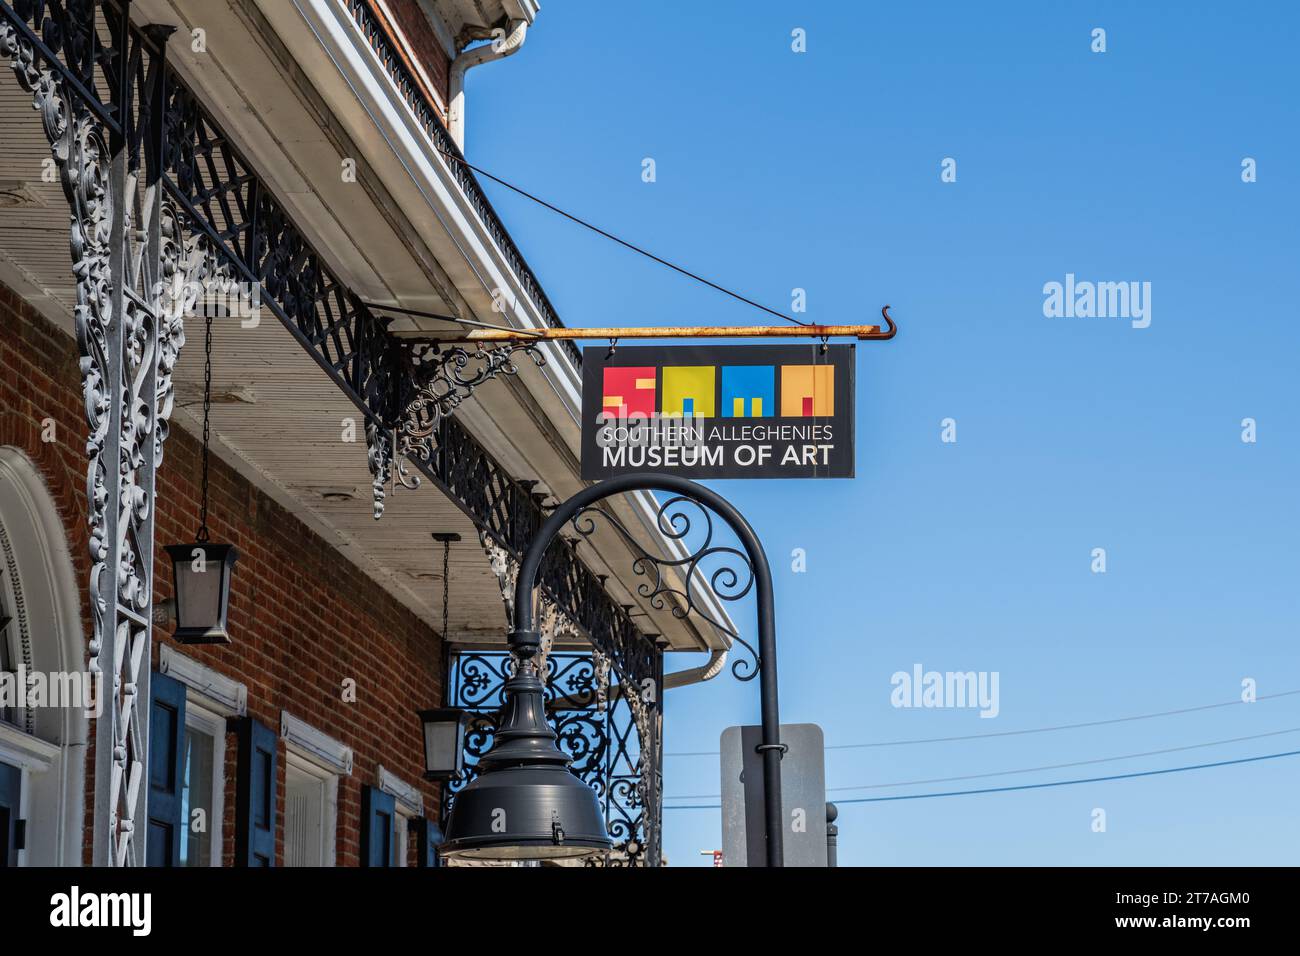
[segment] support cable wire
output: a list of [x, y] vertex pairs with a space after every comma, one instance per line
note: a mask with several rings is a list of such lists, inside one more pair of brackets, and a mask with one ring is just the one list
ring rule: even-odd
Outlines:
[[687, 277], [759, 310], [797, 325], [806, 325], [810, 324], [761, 304], [617, 236], [594, 224], [564, 210], [541, 198], [469, 162], [462, 157], [435, 146], [441, 155], [577, 224]]
[[379, 304], [372, 302], [361, 303], [373, 311], [384, 311], [409, 316], [428, 318], [450, 323], [497, 331], [517, 333], [523, 336], [542, 338], [543, 334], [540, 330], [523, 328], [489, 323], [431, 312], [403, 307]]
[[[1230, 701], [1166, 711], [1077, 723], [977, 734], [928, 738], [917, 738], [835, 745], [826, 745], [825, 750], [856, 749], [963, 741], [1015, 736], [1108, 725], [1184, 714], [1246, 704], [1238, 698]], [[665, 757], [686, 757], [719, 756], [719, 751], [666, 752]], [[1259, 696], [1255, 699], [1256, 703], [1300, 694], [1300, 689]]]
[[[879, 797], [840, 799], [835, 801], [836, 807], [850, 804], [885, 802], [1021, 791], [1094, 783], [1115, 781], [1245, 764], [1300, 755], [1300, 750], [1283, 752], [1209, 763], [1115, 775], [1003, 787]], [[719, 804], [664, 806], [665, 810], [678, 810], [721, 809]]]

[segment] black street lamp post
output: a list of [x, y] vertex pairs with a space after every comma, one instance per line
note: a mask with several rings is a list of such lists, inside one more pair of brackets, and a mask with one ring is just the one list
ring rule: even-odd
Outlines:
[[[769, 867], [783, 867], [783, 824], [781, 802], [781, 759], [785, 749], [779, 739], [774, 600], [770, 568], [758, 537], [737, 509], [711, 489], [682, 477], [645, 473], [618, 476], [585, 488], [554, 509], [524, 554], [517, 577], [510, 648], [515, 660], [515, 673], [505, 686], [506, 710], [492, 748], [481, 760], [482, 773], [457, 795], [448, 824], [444, 850], [451, 854], [496, 859], [518, 859], [576, 855], [608, 849], [610, 842], [601, 821], [597, 836], [591, 817], [600, 810], [593, 794], [567, 768], [570, 762], [555, 746], [555, 735], [542, 717], [542, 683], [534, 665], [541, 638], [535, 627], [532, 597], [547, 549], [568, 523], [604, 499], [632, 491], [667, 491], [717, 513], [735, 533], [745, 551], [756, 585], [761, 716], [761, 744], [765, 796], [766, 862]], [[591, 799], [580, 799], [570, 782], [587, 791]]]

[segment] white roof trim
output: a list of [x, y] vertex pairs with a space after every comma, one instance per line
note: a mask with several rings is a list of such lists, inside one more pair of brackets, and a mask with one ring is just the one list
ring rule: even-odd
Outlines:
[[243, 717], [247, 711], [247, 689], [245, 685], [218, 672], [179, 652], [169, 645], [163, 643], [160, 647], [160, 672], [175, 679], [187, 687], [188, 695], [195, 698], [200, 705], [224, 717]]

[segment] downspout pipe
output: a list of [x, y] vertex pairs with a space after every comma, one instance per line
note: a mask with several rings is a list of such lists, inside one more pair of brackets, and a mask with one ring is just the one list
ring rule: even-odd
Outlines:
[[508, 30], [501, 36], [494, 35], [491, 41], [463, 51], [451, 63], [449, 77], [448, 129], [458, 148], [464, 152], [465, 120], [465, 75], [469, 69], [513, 55], [524, 45], [528, 24], [526, 20], [518, 19], [510, 22]]
[[[663, 686], [665, 691], [708, 681], [716, 677], [724, 668], [728, 655], [728, 649], [714, 649], [706, 663], [697, 667], [664, 674]], [[611, 702], [618, 699], [622, 693], [622, 683], [609, 687], [609, 698]]]
[[702, 666], [669, 673], [665, 674], [663, 680], [664, 689], [667, 690], [703, 682], [713, 679], [721, 672], [725, 665], [728, 654], [727, 649], [715, 649], [706, 663]]

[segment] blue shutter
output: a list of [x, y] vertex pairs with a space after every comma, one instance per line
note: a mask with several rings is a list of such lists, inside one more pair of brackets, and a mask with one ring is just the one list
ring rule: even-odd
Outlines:
[[360, 862], [362, 867], [390, 867], [394, 865], [392, 844], [394, 828], [395, 801], [393, 796], [371, 786], [364, 786], [362, 790], [362, 808]]
[[182, 765], [185, 734], [185, 690], [183, 685], [169, 677], [156, 672], [150, 674], [151, 706], [149, 721], [149, 782], [147, 800], [147, 862], [149, 866], [174, 867], [179, 866], [181, 843], [186, 835], [186, 822], [182, 817]]
[[416, 835], [417, 845], [417, 867], [440, 867], [441, 863], [437, 850], [439, 845], [443, 842], [443, 835], [438, 825], [431, 820], [421, 818], [412, 820], [410, 826]]
[[238, 746], [236, 812], [236, 866], [271, 867], [275, 865], [275, 840], [277, 824], [277, 791], [278, 737], [271, 729], [246, 716], [237, 723]]

